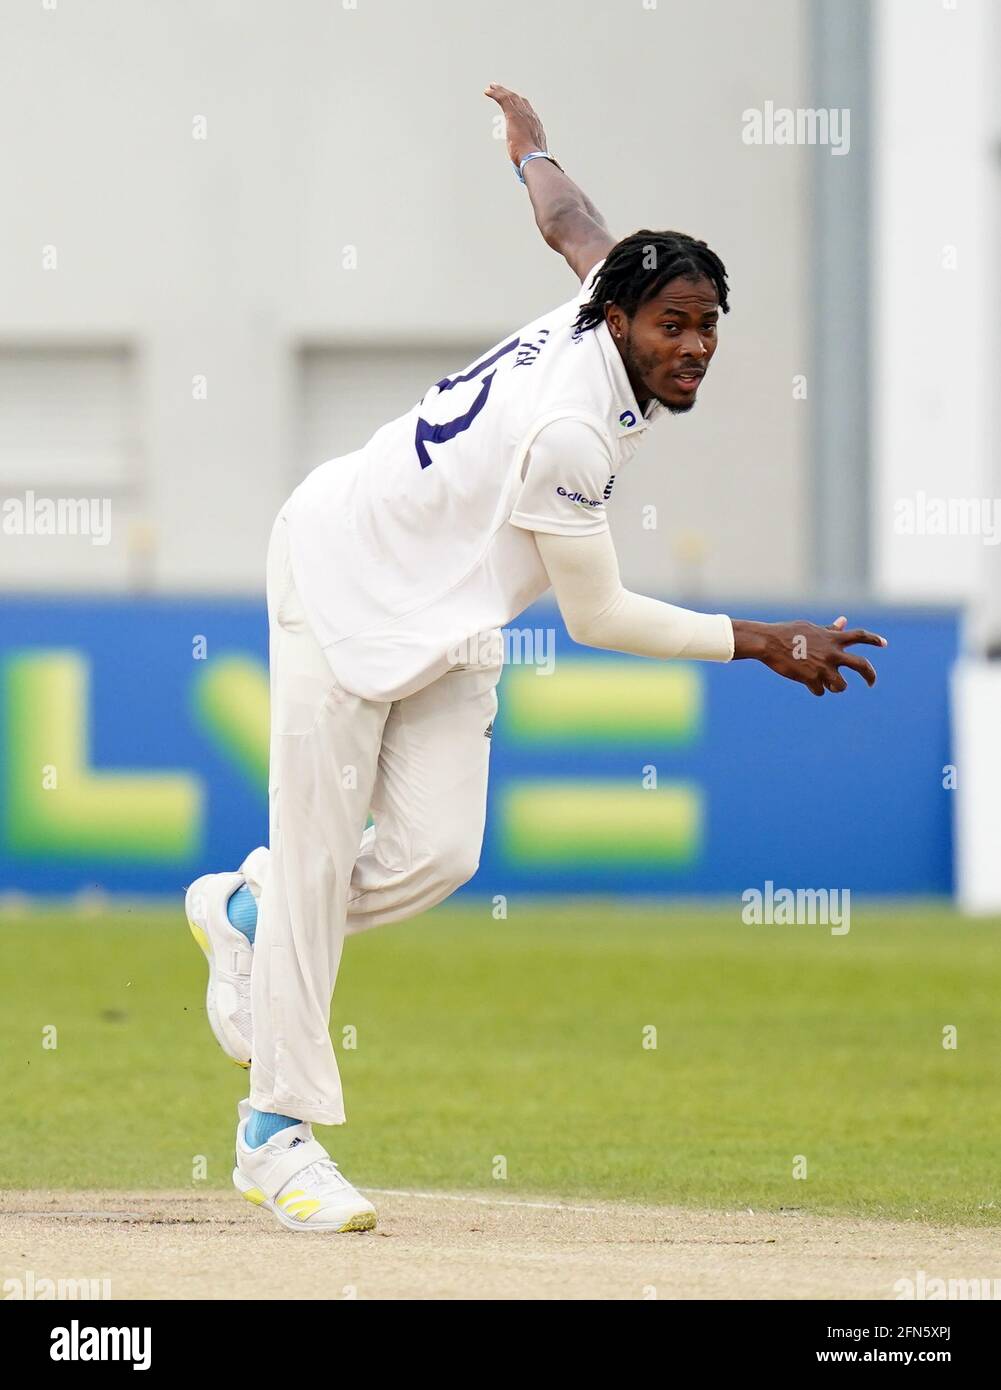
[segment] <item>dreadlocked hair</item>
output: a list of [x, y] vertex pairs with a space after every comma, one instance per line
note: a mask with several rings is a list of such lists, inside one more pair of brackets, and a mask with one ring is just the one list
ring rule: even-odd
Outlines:
[[673, 278], [707, 278], [714, 284], [722, 313], [729, 313], [728, 288], [725, 266], [705, 242], [676, 231], [657, 232], [644, 229], [624, 238], [610, 250], [594, 281], [591, 298], [580, 307], [574, 330], [577, 334], [595, 327], [604, 320], [606, 306], [617, 304], [631, 317], [640, 305], [656, 295]]

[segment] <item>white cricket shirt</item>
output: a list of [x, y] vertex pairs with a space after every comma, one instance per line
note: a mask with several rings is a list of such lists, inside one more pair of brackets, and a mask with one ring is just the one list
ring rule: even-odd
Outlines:
[[510, 335], [465, 369], [440, 381], [406, 414], [379, 429], [360, 451], [323, 463], [307, 476], [286, 504], [293, 577], [309, 622], [342, 686], [365, 699], [401, 699], [443, 675], [466, 639], [509, 623], [550, 586], [531, 532], [580, 535], [606, 530], [606, 505], [616, 473], [634, 453], [646, 428], [666, 408], [652, 400], [644, 418], [606, 324], [576, 335], [572, 329], [581, 303], [589, 298], [598, 263], [575, 298]]

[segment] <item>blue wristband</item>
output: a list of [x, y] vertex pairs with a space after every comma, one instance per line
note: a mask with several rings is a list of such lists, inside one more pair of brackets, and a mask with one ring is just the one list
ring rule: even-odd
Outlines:
[[553, 163], [557, 168], [561, 167], [552, 155], [547, 151], [538, 150], [531, 152], [523, 157], [515, 171], [520, 183], [525, 184], [524, 171], [525, 165], [533, 159], [542, 158], [546, 159]]

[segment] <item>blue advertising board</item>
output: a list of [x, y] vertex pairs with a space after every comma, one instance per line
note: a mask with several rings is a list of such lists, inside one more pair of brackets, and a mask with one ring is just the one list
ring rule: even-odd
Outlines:
[[[510, 634], [493, 742], [488, 827], [479, 871], [464, 893], [731, 894], [766, 881], [883, 894], [947, 894], [952, 888], [947, 680], [958, 646], [958, 616], [950, 611], [874, 608], [850, 613], [851, 622], [886, 633], [890, 646], [875, 657], [880, 679], [872, 692], [850, 672], [848, 694], [818, 699], [755, 664], [659, 663], [583, 649], [571, 643], [554, 607], [543, 602], [524, 615]], [[232, 867], [267, 836], [267, 632], [263, 601], [210, 598], [6, 598], [0, 615], [0, 883], [7, 889], [57, 896], [96, 887], [115, 893], [169, 894], [202, 872]], [[733, 609], [766, 618], [782, 616], [743, 602]], [[802, 615], [826, 623], [829, 612]]]

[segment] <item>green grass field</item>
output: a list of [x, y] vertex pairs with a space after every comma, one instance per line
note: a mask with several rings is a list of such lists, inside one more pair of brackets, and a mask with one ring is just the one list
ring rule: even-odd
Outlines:
[[[338, 1049], [350, 1121], [344, 1129], [319, 1131], [351, 1178], [362, 1187], [484, 1190], [723, 1207], [779, 1208], [996, 1224], [1001, 1213], [998, 1136], [1001, 1131], [1001, 959], [998, 921], [970, 924], [941, 907], [891, 911], [855, 904], [850, 935], [833, 938], [823, 926], [744, 926], [738, 912], [589, 902], [574, 906], [512, 903], [507, 922], [474, 901], [349, 940], [331, 1022], [336, 1041], [347, 1024], [357, 1029], [357, 1049]], [[236, 1101], [246, 1092], [246, 1075], [218, 1052], [204, 1017], [204, 965], [178, 911], [156, 910], [86, 918], [67, 913], [0, 918], [5, 988], [0, 1040], [6, 1098], [0, 1138], [0, 1186], [152, 1188], [190, 1185], [197, 1155], [205, 1156], [207, 1186], [228, 1186]], [[955, 1051], [941, 1045], [947, 1024], [959, 1030]], [[795, 1156], [806, 1156], [808, 1177], [793, 1179]], [[43, 1029], [57, 1028], [57, 1048], [43, 1047]], [[657, 1028], [657, 1048], [643, 1047], [645, 1028]], [[497, 1155], [506, 1159], [507, 1180], [494, 1178]]]

